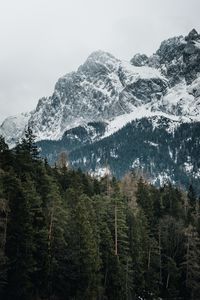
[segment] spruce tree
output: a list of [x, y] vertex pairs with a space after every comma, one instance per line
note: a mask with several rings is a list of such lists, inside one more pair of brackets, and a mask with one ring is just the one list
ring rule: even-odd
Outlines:
[[68, 233], [68, 248], [67, 252], [69, 284], [69, 294], [77, 299], [95, 299], [98, 295], [99, 281], [99, 277], [100, 261], [98, 249], [98, 241], [95, 235], [94, 226], [91, 221], [91, 217], [90, 212], [87, 208], [87, 202], [90, 200], [85, 196], [80, 196], [80, 197], [71, 209], [70, 213]]
[[185, 249], [184, 262], [182, 263], [182, 267], [184, 271], [185, 277], [185, 289], [187, 297], [193, 300], [199, 299], [200, 295], [200, 238], [197, 232], [196, 228], [191, 225], [189, 225], [187, 229], [185, 231]]
[[3, 297], [3, 290], [6, 284], [7, 280], [7, 260], [5, 252], [5, 248], [7, 237], [7, 230], [8, 218], [8, 214], [9, 210], [8, 203], [5, 198], [3, 194], [2, 183], [1, 177], [3, 176], [3, 171], [2, 173], [0, 169], [0, 297]]
[[3, 185], [4, 193], [9, 205], [8, 223], [7, 230], [7, 238], [5, 250], [6, 254], [8, 258], [8, 283], [6, 289], [6, 294], [8, 299], [16, 299], [25, 300], [30, 299], [33, 292], [33, 284], [31, 280], [31, 276], [34, 271], [35, 264], [33, 256], [33, 251], [34, 247], [33, 242], [33, 234], [32, 219], [29, 201], [26, 199], [26, 195], [23, 193], [23, 189], [20, 180], [16, 178], [14, 174], [10, 175], [5, 175], [3, 179]]

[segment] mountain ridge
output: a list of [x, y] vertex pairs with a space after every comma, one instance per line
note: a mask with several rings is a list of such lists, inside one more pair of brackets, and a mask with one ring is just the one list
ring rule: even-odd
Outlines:
[[[194, 117], [194, 121], [198, 120], [200, 114], [197, 99], [200, 94], [200, 78], [192, 72], [191, 87], [188, 83], [188, 73], [184, 74], [183, 69], [187, 70], [194, 59], [192, 59], [194, 52], [198, 61], [200, 58], [200, 36], [194, 28], [186, 37], [180, 36], [163, 41], [156, 53], [149, 58], [145, 55], [136, 54], [130, 62], [125, 62], [116, 58], [111, 54], [101, 50], [95, 51], [89, 55], [85, 62], [74, 72], [66, 74], [57, 81], [53, 95], [49, 98], [44, 97], [39, 100], [36, 109], [30, 114], [30, 118], [25, 121], [22, 125], [24, 127], [28, 125], [32, 127], [38, 141], [44, 139], [58, 140], [62, 137], [65, 131], [87, 123], [93, 121], [109, 121], [116, 117], [124, 114], [131, 113], [139, 106], [144, 105], [151, 111], [161, 111], [170, 115], [176, 115]], [[8, 121], [8, 119], [1, 124], [0, 131], [6, 138], [9, 133], [5, 125]], [[190, 53], [190, 59], [185, 57], [186, 53]], [[15, 136], [8, 139], [8, 144], [12, 139], [12, 143]], [[177, 71], [180, 77], [182, 78], [177, 78]], [[183, 61], [189, 61], [188, 65]], [[19, 131], [23, 134], [23, 128]], [[172, 99], [176, 99], [173, 103]], [[17, 139], [21, 136], [17, 135]]]
[[[198, 128], [200, 121], [200, 36], [194, 28], [186, 37], [181, 36], [170, 38], [162, 42], [156, 53], [149, 57], [144, 54], [137, 54], [128, 62], [115, 58], [112, 54], [99, 50], [91, 53], [83, 64], [74, 72], [66, 74], [57, 81], [53, 95], [49, 97], [44, 97], [39, 100], [36, 109], [28, 115], [21, 114], [19, 121], [17, 117], [6, 119], [0, 128], [0, 134], [4, 135], [8, 143], [12, 146], [22, 137], [27, 126], [32, 128], [41, 151], [41, 155], [48, 158], [51, 163], [55, 163], [60, 152], [68, 152], [73, 166], [82, 168], [94, 174], [103, 169], [109, 157], [112, 162], [112, 153], [116, 152], [118, 147], [113, 139], [118, 139], [120, 149], [121, 161], [125, 158], [129, 146], [125, 141], [121, 131], [128, 135], [134, 161], [127, 162], [121, 170], [119, 164], [113, 164], [112, 173], [118, 176], [123, 176], [125, 172], [138, 164], [134, 162], [143, 161], [141, 157], [147, 155], [147, 146], [154, 151], [152, 155], [156, 156], [162, 150], [157, 151], [155, 145], [158, 145], [157, 149], [162, 149], [169, 160], [166, 169], [173, 168], [166, 177], [175, 182], [180, 181], [177, 175], [173, 180], [173, 171], [182, 178], [182, 182], [189, 182], [191, 177], [196, 181], [196, 177], [200, 178], [200, 171], [199, 160], [196, 153], [196, 148], [200, 141], [195, 129], [195, 140], [191, 128]], [[151, 163], [146, 159], [143, 163], [144, 169], [152, 171], [151, 178], [153, 183], [160, 176], [162, 160], [158, 160], [151, 156], [156, 165], [150, 168]], [[161, 139], [156, 140], [155, 132], [165, 139], [167, 135], [171, 142], [171, 151], [166, 148]], [[170, 162], [172, 152], [183, 153], [179, 165], [176, 161]], [[136, 127], [142, 125], [150, 136], [154, 136], [154, 141], [148, 138], [144, 130], [138, 131]], [[98, 145], [97, 154], [94, 149], [93, 154], [96, 159], [96, 164], [89, 151], [96, 144]], [[105, 140], [116, 145], [112, 149], [107, 146], [105, 151]], [[188, 139], [192, 139], [194, 146], [189, 145], [184, 140], [184, 136]], [[173, 139], [177, 134], [181, 145], [177, 145]], [[134, 145], [136, 141], [141, 148], [140, 154]], [[141, 139], [140, 134], [145, 136], [145, 144]], [[191, 167], [191, 163], [195, 164], [195, 173]], [[190, 172], [185, 170], [185, 166], [190, 166]], [[131, 138], [130, 131], [135, 137], [135, 142]], [[127, 149], [121, 147], [125, 142]], [[75, 156], [78, 152], [80, 157]]]

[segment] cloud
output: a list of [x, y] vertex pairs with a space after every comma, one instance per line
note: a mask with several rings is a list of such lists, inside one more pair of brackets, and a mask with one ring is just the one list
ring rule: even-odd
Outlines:
[[108, 51], [120, 58], [128, 60], [137, 52], [143, 52], [149, 54], [155, 52], [162, 40], [175, 35], [186, 34], [194, 27], [200, 30], [199, 13], [200, 5], [198, 0], [185, 1], [181, 0], [84, 0], [23, 0], [13, 1], [9, 0], [1, 3], [0, 18], [1, 53], [0, 58], [0, 123], [6, 116], [33, 109], [40, 97], [50, 95], [58, 78], [64, 74], [78, 68], [92, 51], [99, 49]]

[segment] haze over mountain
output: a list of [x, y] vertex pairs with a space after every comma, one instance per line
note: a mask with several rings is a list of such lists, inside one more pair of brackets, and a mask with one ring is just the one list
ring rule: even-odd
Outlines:
[[1, 54], [0, 59], [0, 124], [7, 116], [11, 116], [21, 112], [33, 110], [37, 104], [37, 100], [43, 96], [48, 96], [52, 94], [55, 82], [64, 74], [73, 71], [86, 60], [87, 56], [95, 50], [102, 49], [121, 59], [129, 60], [134, 53], [143, 52], [150, 55], [156, 51], [161, 41], [171, 36], [186, 35], [193, 27], [200, 31], [199, 20], [200, 1], [196, 0], [185, 1], [175, 0], [162, 1], [158, 0], [101, 0], [76, 0], [72, 1], [60, 0], [56, 1], [42, 0], [21, 0], [17, 1], [2, 1], [0, 15]]

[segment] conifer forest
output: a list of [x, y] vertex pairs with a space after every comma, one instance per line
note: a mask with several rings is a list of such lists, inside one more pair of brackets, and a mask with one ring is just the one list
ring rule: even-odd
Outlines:
[[199, 196], [190, 184], [188, 192], [168, 183], [158, 188], [148, 183], [136, 173], [130, 172], [119, 181], [108, 174], [100, 179], [94, 178], [78, 169], [74, 170], [68, 166], [65, 155], [61, 155], [54, 167], [50, 166], [46, 160], [41, 158], [30, 127], [25, 136], [17, 146], [10, 150], [2, 136], [0, 140], [0, 299], [7, 300], [147, 300], [169, 299], [196, 300], [200, 299], [200, 219]]

